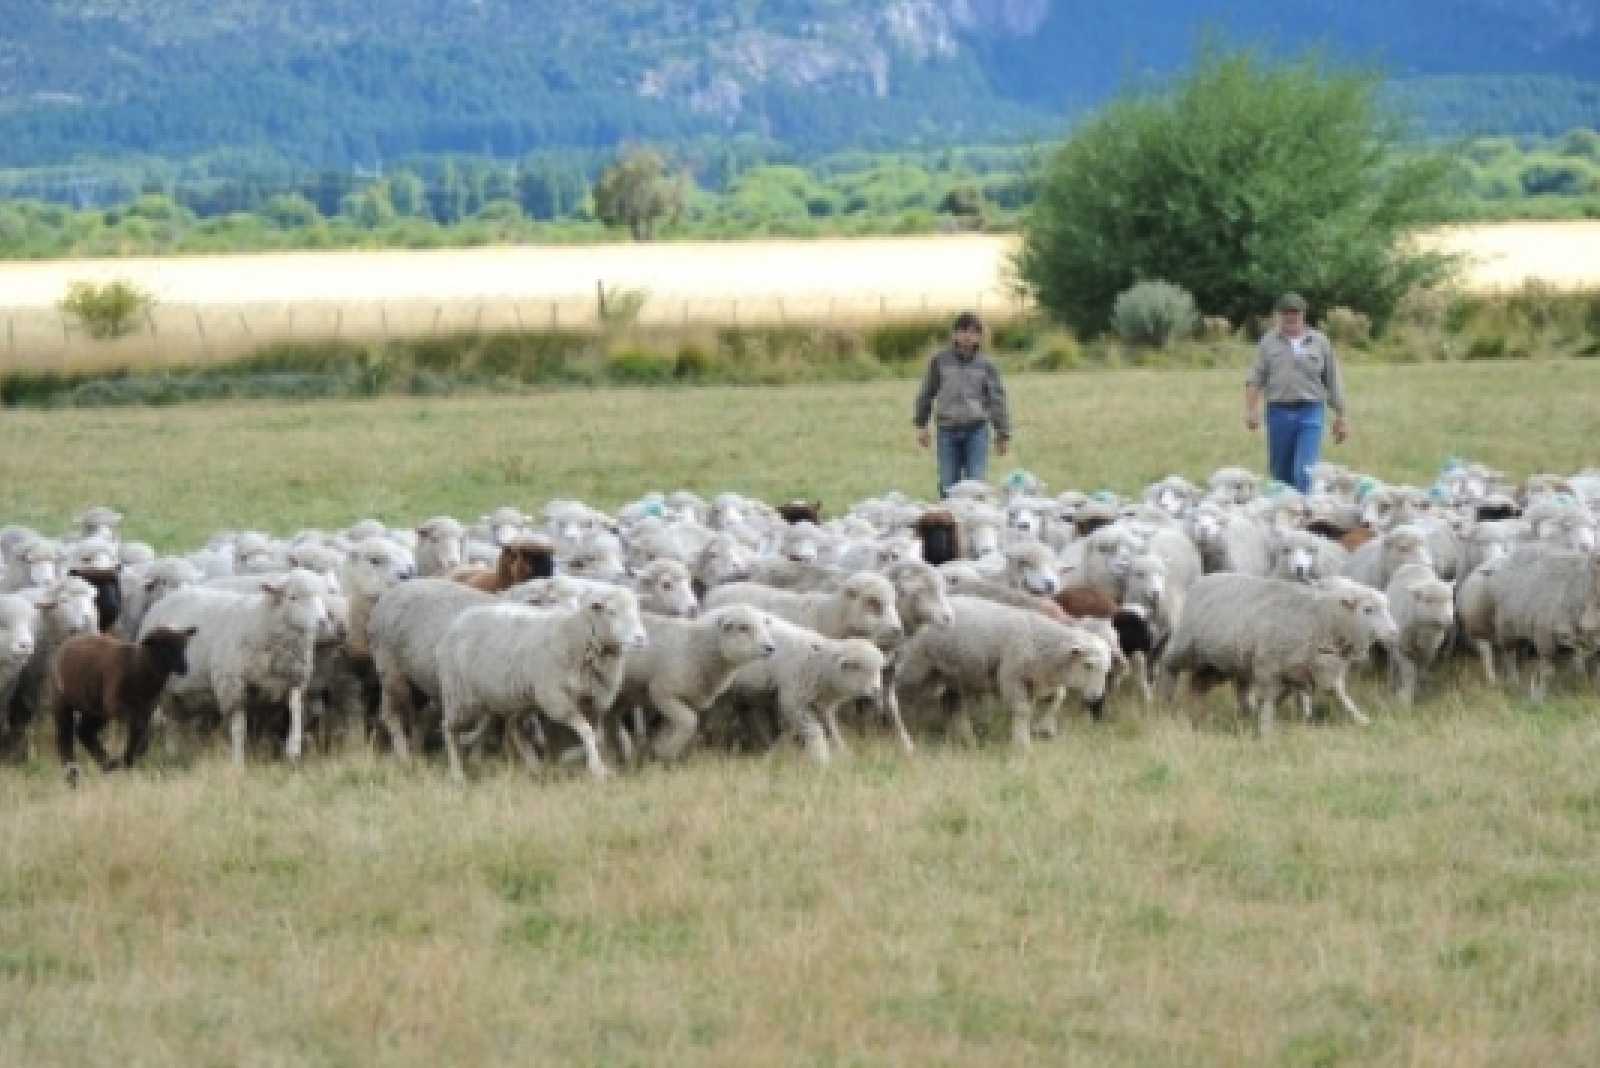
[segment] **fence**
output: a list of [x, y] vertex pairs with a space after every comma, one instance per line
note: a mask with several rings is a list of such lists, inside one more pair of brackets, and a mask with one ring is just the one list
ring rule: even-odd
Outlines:
[[[4, 369], [67, 370], [191, 365], [235, 358], [273, 341], [374, 340], [451, 335], [598, 328], [602, 323], [601, 300], [591, 297], [550, 300], [483, 299], [474, 301], [324, 302], [209, 304], [157, 304], [129, 334], [116, 339], [92, 339], [71, 317], [54, 308], [0, 309], [5, 334], [0, 340]], [[701, 298], [644, 297], [635, 314], [619, 310], [630, 301], [628, 293], [611, 291], [609, 314], [650, 330], [723, 328], [733, 326], [846, 326], [947, 315], [969, 308], [992, 319], [1006, 319], [1027, 310], [1023, 302], [1002, 292], [894, 294], [796, 296], [784, 295]]]

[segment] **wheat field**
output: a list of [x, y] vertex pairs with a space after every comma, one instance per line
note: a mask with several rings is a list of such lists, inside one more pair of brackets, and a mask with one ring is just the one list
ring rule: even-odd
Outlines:
[[[39, 369], [186, 365], [240, 355], [267, 341], [289, 339], [418, 337], [436, 334], [593, 325], [599, 308], [598, 289], [645, 294], [637, 321], [655, 327], [695, 324], [864, 323], [973, 308], [997, 318], [1022, 311], [1010, 266], [1016, 236], [971, 234], [886, 238], [504, 247], [413, 251], [346, 251], [64, 261], [0, 262], [0, 355], [6, 365]], [[1564, 287], [1600, 285], [1600, 222], [1535, 222], [1456, 227], [1421, 235], [1419, 241], [1466, 257], [1465, 285], [1481, 291], [1514, 287], [1533, 277]], [[158, 304], [131, 337], [92, 342], [55, 309], [71, 281], [109, 282], [120, 277], [152, 293]]]
[[[1370, 678], [1355, 690], [1375, 725], [1286, 725], [1267, 741], [1239, 728], [1222, 694], [1200, 706], [1201, 724], [1117, 693], [1108, 723], [1073, 717], [1062, 737], [1018, 758], [998, 743], [970, 751], [929, 738], [909, 761], [872, 735], [823, 774], [788, 753], [765, 760], [710, 755], [596, 784], [552, 770], [541, 783], [494, 763], [454, 790], [435, 763], [405, 769], [381, 754], [310, 755], [298, 770], [264, 758], [236, 773], [216, 751], [66, 787], [46, 745], [27, 766], [0, 772], [0, 1063], [21, 1065], [660, 1064], [1590, 1065], [1600, 1059], [1600, 720], [1593, 695], [1568, 678], [1543, 708], [1482, 684], [1466, 665], [1438, 679], [1415, 712], [1400, 711]], [[59, 530], [80, 507], [104, 500], [128, 513], [129, 533], [174, 550], [223, 527], [336, 526], [370, 514], [391, 522], [575, 495], [609, 507], [654, 487], [820, 496], [828, 509], [887, 487], [927, 493], [933, 463], [911, 443], [909, 382], [760, 389], [615, 390], [486, 398], [7, 413], [0, 421], [0, 518]], [[1404, 481], [1426, 481], [1448, 455], [1476, 457], [1518, 475], [1592, 464], [1600, 366], [1573, 362], [1348, 369], [1354, 438], [1330, 457]], [[1019, 460], [1056, 486], [1133, 490], [1162, 474], [1261, 461], [1262, 442], [1242, 429], [1237, 372], [1127, 372], [1013, 377]]]

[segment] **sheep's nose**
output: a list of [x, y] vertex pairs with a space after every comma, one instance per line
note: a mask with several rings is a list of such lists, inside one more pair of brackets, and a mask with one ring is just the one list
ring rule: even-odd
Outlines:
[[776, 644], [768, 641], [761, 646], [762, 652], [764, 656], [769, 656], [774, 654], [777, 648]]

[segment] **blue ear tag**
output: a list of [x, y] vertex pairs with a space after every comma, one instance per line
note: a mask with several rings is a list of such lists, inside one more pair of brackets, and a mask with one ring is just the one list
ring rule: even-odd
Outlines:
[[1017, 489], [1023, 486], [1027, 482], [1027, 477], [1026, 473], [1020, 470], [1015, 470], [1009, 474], [1006, 480], [1007, 487], [1013, 489]]
[[1111, 491], [1102, 489], [1096, 491], [1090, 495], [1090, 499], [1102, 503], [1115, 503], [1116, 499], [1116, 495]]
[[1438, 503], [1448, 503], [1452, 496], [1447, 487], [1439, 483], [1435, 483], [1429, 490], [1428, 494], [1429, 498]]
[[1356, 498], [1358, 502], [1362, 501], [1376, 489], [1378, 485], [1377, 480], [1369, 476], [1359, 479], [1356, 485]]
[[660, 517], [665, 513], [661, 502], [657, 501], [652, 501], [645, 505], [644, 511], [647, 516], [656, 517]]

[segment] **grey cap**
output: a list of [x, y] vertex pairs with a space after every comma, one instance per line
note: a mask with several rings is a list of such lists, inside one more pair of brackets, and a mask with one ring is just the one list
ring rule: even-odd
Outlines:
[[1305, 299], [1295, 292], [1289, 292], [1281, 296], [1276, 303], [1275, 309], [1280, 312], [1287, 311], [1296, 311], [1303, 314], [1308, 310], [1308, 305]]

